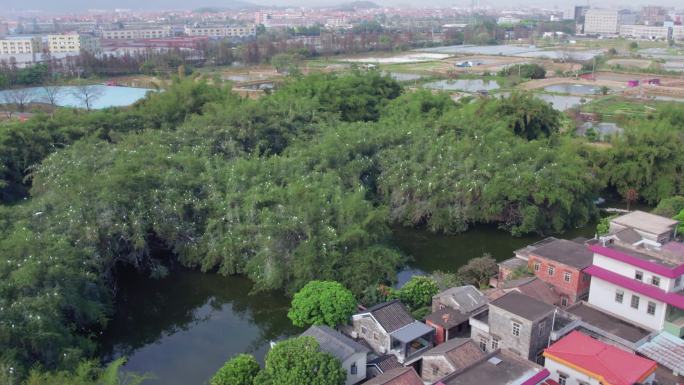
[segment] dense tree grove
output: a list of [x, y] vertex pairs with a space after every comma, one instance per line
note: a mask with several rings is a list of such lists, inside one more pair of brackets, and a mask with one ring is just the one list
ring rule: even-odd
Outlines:
[[448, 96], [426, 92], [404, 92], [396, 82], [374, 71], [293, 78], [280, 89], [258, 100], [243, 99], [196, 76], [180, 81], [164, 92], [151, 94], [131, 108], [89, 112], [66, 110], [20, 122], [0, 123], [0, 361], [0, 366], [15, 367], [19, 376], [26, 377], [32, 364], [45, 369], [75, 370], [81, 358], [94, 354], [94, 336], [103, 328], [111, 314], [112, 295], [116, 292], [116, 270], [124, 265], [153, 276], [162, 271], [169, 258], [204, 271], [246, 275], [255, 282], [255, 290], [279, 289], [291, 295], [313, 279], [337, 281], [358, 296], [370, 287], [392, 283], [405, 257], [390, 244], [391, 225], [419, 226], [435, 232], [458, 233], [477, 223], [495, 223], [514, 234], [555, 232], [583, 225], [596, 216], [594, 201], [602, 188], [633, 189], [648, 203], [682, 193], [682, 114], [668, 109], [645, 130], [631, 129], [608, 150], [587, 149], [578, 140], [560, 132], [559, 115], [543, 102], [522, 94], [508, 98], [453, 102]]
[[345, 323], [355, 311], [357, 307], [357, 302], [354, 296], [351, 292], [338, 282], [322, 281], [311, 281], [293, 295], [292, 305], [288, 315], [295, 326], [306, 327], [313, 325], [326, 325], [333, 328]]

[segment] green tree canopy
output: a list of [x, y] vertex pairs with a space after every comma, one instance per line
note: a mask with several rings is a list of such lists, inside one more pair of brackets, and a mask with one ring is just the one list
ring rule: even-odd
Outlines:
[[294, 338], [279, 342], [268, 352], [264, 369], [255, 377], [254, 384], [275, 385], [343, 385], [346, 380], [346, 373], [338, 359], [328, 353], [319, 351], [319, 344], [314, 338], [309, 336]]
[[254, 356], [247, 354], [238, 354], [227, 361], [216, 373], [210, 381], [210, 385], [252, 385], [255, 377], [261, 369]]
[[436, 283], [432, 278], [424, 276], [413, 276], [398, 292], [399, 299], [411, 309], [419, 309], [431, 305], [433, 296], [439, 292], [439, 288]]
[[292, 321], [294, 325], [302, 327], [314, 325], [327, 325], [333, 328], [340, 324], [345, 324], [356, 309], [356, 300], [351, 292], [338, 282], [326, 281], [312, 281], [308, 283], [294, 295], [288, 316]]
[[466, 284], [470, 284], [480, 288], [487, 287], [490, 278], [497, 274], [498, 270], [498, 266], [495, 259], [486, 254], [484, 256], [472, 259], [465, 265], [459, 268], [458, 273]]

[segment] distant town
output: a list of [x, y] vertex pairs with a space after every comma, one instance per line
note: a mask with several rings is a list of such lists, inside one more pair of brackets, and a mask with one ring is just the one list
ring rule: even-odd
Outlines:
[[200, 47], [209, 40], [223, 39], [235, 43], [248, 41], [267, 31], [290, 30], [282, 39], [322, 53], [333, 53], [343, 49], [343, 42], [335, 42], [334, 36], [358, 36], [360, 32], [368, 32], [370, 28], [383, 28], [401, 34], [406, 42], [434, 45], [447, 44], [455, 32], [490, 19], [500, 25], [503, 40], [533, 42], [535, 37], [562, 36], [592, 37], [609, 39], [619, 37], [641, 40], [684, 41], [684, 10], [654, 6], [646, 6], [636, 10], [604, 9], [586, 6], [577, 6], [566, 9], [533, 9], [509, 10], [475, 6], [464, 8], [384, 8], [369, 2], [355, 2], [343, 6], [322, 8], [228, 9], [210, 7], [191, 11], [163, 11], [142, 13], [126, 9], [116, 9], [109, 11], [92, 11], [77, 15], [55, 15], [23, 16], [10, 20], [0, 20], [0, 60], [21, 66], [53, 60], [61, 60], [85, 52], [95, 55], [123, 56], [153, 51], [175, 50], [200, 51]]

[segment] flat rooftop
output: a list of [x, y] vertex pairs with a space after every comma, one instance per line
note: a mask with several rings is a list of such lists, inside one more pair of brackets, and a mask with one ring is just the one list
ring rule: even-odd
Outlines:
[[618, 241], [608, 242], [604, 245], [599, 241], [590, 241], [595, 245], [605, 247], [636, 258], [663, 266], [670, 269], [684, 264], [684, 246], [679, 242], [669, 242], [657, 249], [644, 246], [643, 245], [637, 246]]
[[637, 210], [620, 216], [612, 220], [613, 223], [623, 226], [629, 227], [647, 232], [653, 234], [661, 234], [672, 231], [674, 227], [678, 224], [678, 221], [665, 217]]
[[582, 269], [592, 264], [593, 254], [587, 247], [586, 245], [572, 241], [563, 239], [558, 239], [547, 243], [531, 251], [531, 254], [569, 266]]
[[515, 356], [514, 354], [500, 351], [496, 351], [486, 357], [478, 363], [473, 365], [462, 371], [455, 372], [440, 381], [447, 385], [471, 385], [475, 384], [488, 385], [500, 385], [519, 384], [540, 372], [542, 368], [536, 364], [521, 357]]
[[584, 323], [591, 325], [604, 331], [628, 341], [634, 343], [641, 340], [652, 333], [648, 330], [616, 317], [590, 306], [582, 301], [566, 309], [567, 312], [581, 318]]
[[497, 307], [528, 320], [533, 321], [546, 316], [556, 308], [553, 305], [547, 304], [529, 296], [520, 293], [515, 291], [512, 291], [492, 302], [491, 305]]

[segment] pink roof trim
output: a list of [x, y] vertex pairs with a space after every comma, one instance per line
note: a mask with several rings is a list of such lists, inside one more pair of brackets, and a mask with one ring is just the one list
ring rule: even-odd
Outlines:
[[617, 250], [601, 246], [602, 245], [592, 245], [588, 247], [592, 252], [620, 261], [669, 278], [676, 278], [684, 274], [684, 264], [681, 265], [674, 268], [670, 268], [626, 254]]
[[527, 380], [522, 383], [521, 385], [536, 385], [547, 378], [550, 374], [550, 373], [547, 369], [543, 369], [543, 370], [537, 373], [533, 376]]
[[643, 283], [634, 279], [620, 275], [594, 265], [584, 270], [587, 274], [604, 280], [614, 284], [663, 302], [667, 303], [681, 309], [684, 309], [684, 296], [677, 293], [667, 292], [655, 286]]

